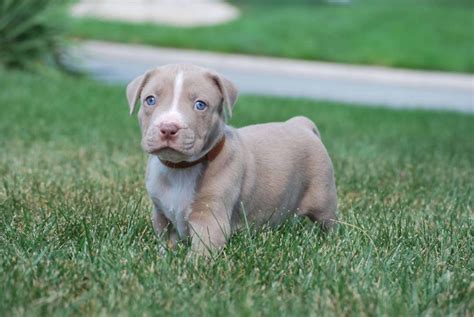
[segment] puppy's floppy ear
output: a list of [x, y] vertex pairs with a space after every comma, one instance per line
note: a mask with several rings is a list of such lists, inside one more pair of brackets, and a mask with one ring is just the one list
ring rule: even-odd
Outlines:
[[224, 105], [224, 110], [225, 120], [229, 119], [232, 115], [233, 106], [234, 106], [237, 100], [238, 95], [238, 91], [235, 85], [231, 81], [216, 73], [211, 73], [211, 79], [215, 82], [219, 89], [223, 97]]
[[135, 109], [136, 103], [140, 96], [143, 87], [146, 83], [153, 71], [151, 70], [149, 71], [148, 71], [144, 74], [139, 76], [130, 82], [127, 86], [126, 93], [130, 110], [130, 115], [132, 115]]

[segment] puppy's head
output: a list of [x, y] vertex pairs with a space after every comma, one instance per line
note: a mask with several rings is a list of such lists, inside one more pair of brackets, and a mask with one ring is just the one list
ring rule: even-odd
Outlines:
[[138, 100], [141, 106], [138, 114], [142, 135], [142, 147], [146, 152], [156, 155], [163, 160], [175, 162], [196, 160], [208, 152], [223, 135], [226, 118], [231, 116], [233, 106], [237, 97], [237, 90], [231, 82], [214, 72], [200, 67], [189, 65], [167, 65], [149, 71], [130, 82], [127, 87], [127, 96], [131, 115]]

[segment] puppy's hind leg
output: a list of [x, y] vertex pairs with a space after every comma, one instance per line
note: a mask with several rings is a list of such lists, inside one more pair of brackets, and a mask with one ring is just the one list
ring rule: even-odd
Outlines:
[[337, 220], [337, 196], [335, 186], [331, 185], [327, 186], [310, 186], [304, 196], [298, 209], [298, 215], [303, 216], [307, 216], [311, 221], [316, 222], [320, 225], [324, 232], [328, 232], [335, 224]]

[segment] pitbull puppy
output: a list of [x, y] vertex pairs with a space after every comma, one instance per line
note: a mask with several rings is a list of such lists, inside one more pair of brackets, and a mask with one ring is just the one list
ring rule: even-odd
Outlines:
[[131, 115], [138, 100], [141, 105], [138, 115], [142, 136], [141, 146], [149, 155], [146, 176], [146, 187], [153, 204], [152, 221], [155, 232], [161, 237], [165, 232], [173, 246], [179, 239], [190, 238], [192, 250], [200, 254], [206, 254], [224, 246], [230, 235], [248, 222], [257, 226], [265, 224], [276, 225], [292, 214], [303, 216], [317, 222], [327, 231], [336, 220], [337, 199], [332, 164], [315, 124], [305, 117], [295, 117], [285, 122], [254, 125], [238, 129], [226, 125], [226, 117], [230, 117], [237, 98], [237, 89], [230, 81], [210, 70], [195, 65], [164, 65], [149, 71], [130, 82], [126, 90]]

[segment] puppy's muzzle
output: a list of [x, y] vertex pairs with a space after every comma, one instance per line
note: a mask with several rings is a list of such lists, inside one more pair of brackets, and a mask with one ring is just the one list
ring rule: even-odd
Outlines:
[[142, 144], [145, 151], [151, 154], [158, 154], [158, 151], [165, 150], [163, 149], [173, 150], [185, 155], [191, 155], [195, 140], [194, 135], [190, 129], [175, 122], [166, 121], [155, 125], [150, 126], [143, 140]]

